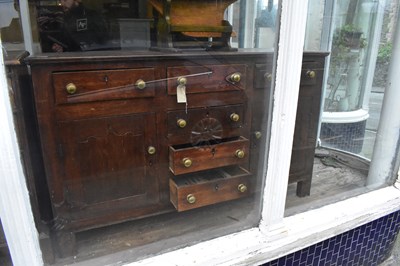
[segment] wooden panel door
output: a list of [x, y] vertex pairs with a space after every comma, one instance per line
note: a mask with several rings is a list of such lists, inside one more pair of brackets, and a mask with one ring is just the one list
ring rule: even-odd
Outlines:
[[[93, 218], [120, 213], [124, 214], [126, 210], [139, 209], [158, 203], [158, 184], [156, 164], [157, 160], [156, 129], [155, 113], [146, 113], [121, 116], [107, 117], [58, 122], [60, 158], [60, 163], [64, 168], [62, 180], [64, 189], [64, 198], [69, 209], [63, 213], [74, 220]], [[112, 219], [118, 220], [116, 216]]]

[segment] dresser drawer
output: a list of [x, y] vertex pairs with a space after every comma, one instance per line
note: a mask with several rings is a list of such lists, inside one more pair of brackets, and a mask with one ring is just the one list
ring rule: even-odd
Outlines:
[[246, 170], [240, 167], [230, 167], [196, 173], [178, 177], [171, 178], [169, 183], [170, 189], [170, 201], [178, 211], [184, 211], [221, 202], [227, 201], [240, 198], [250, 194], [250, 173]]
[[194, 146], [212, 140], [219, 140], [232, 137], [237, 137], [241, 135], [241, 131], [244, 123], [244, 105], [240, 104], [241, 105], [233, 105], [217, 107], [211, 107], [195, 109], [190, 109], [186, 112], [185, 110], [170, 111], [167, 115], [168, 125], [168, 138], [171, 143], [192, 143]]
[[176, 175], [200, 171], [226, 166], [243, 164], [248, 162], [249, 154], [249, 141], [243, 137], [224, 140], [218, 144], [212, 143], [207, 143], [201, 146], [194, 146], [190, 144], [186, 145], [180, 145], [170, 146], [169, 151], [169, 166], [171, 171]]
[[167, 68], [168, 86], [168, 95], [176, 95], [176, 91], [179, 77], [186, 77], [186, 94], [212, 92], [229, 91], [242, 90], [246, 90], [246, 65], [236, 64], [230, 64], [228, 65], [218, 65], [196, 66], [183, 66], [169, 67]]
[[109, 70], [84, 71], [68, 72], [56, 72], [52, 74], [53, 85], [55, 92], [55, 100], [57, 105], [58, 104], [99, 101], [120, 99], [150, 97], [154, 97], [155, 94], [154, 83], [146, 83], [149, 81], [154, 81], [155, 74], [153, 68], [145, 68], [141, 69], [131, 69]]

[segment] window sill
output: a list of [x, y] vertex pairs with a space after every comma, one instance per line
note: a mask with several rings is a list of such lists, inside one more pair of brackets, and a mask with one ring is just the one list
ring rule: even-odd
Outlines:
[[258, 264], [278, 258], [342, 233], [377, 219], [400, 209], [400, 191], [393, 186], [380, 189], [336, 203], [289, 217], [285, 218], [282, 224], [268, 227], [261, 222], [260, 227], [247, 230], [201, 243], [178, 250], [166, 253], [127, 265], [226, 265], [241, 265]]

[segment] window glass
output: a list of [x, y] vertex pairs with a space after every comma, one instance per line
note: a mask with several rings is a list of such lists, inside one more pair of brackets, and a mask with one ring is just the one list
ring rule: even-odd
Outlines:
[[259, 222], [264, 172], [268, 142], [268, 135], [275, 53], [274, 48], [277, 37], [278, 1], [245, 1], [225, 0], [216, 2], [204, 1], [123, 0], [119, 1], [62, 0], [58, 1], [6, 1], [7, 8], [0, 8], [1, 18], [6, 13], [11, 15], [1, 29], [13, 113], [36, 226], [40, 234], [41, 248], [46, 262], [64, 264], [90, 260], [95, 264], [102, 258], [111, 264], [130, 261], [256, 226]]
[[[389, 100], [383, 105], [384, 99], [395, 97], [392, 93], [390, 83], [398, 84], [398, 77], [391, 75], [390, 71], [397, 70], [399, 63], [392, 53], [398, 22], [399, 1], [310, 1], [305, 44], [305, 51], [313, 50], [327, 52], [324, 64], [314, 66], [304, 57], [293, 151], [286, 210], [287, 215], [306, 209], [316, 207], [368, 191], [379, 186], [392, 184], [396, 173], [395, 160], [398, 133], [392, 134], [389, 125], [397, 126], [397, 118], [391, 115], [397, 105]], [[305, 123], [313, 126], [302, 132], [301, 125]], [[309, 159], [307, 164], [303, 163], [305, 157]]]

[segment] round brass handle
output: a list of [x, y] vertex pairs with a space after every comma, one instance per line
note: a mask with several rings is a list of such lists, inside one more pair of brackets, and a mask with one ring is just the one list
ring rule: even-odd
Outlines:
[[177, 82], [178, 85], [182, 85], [183, 86], [187, 84], [187, 79], [184, 77], [178, 77]]
[[247, 186], [243, 184], [239, 184], [238, 187], [238, 191], [242, 193], [246, 192], [247, 190]]
[[192, 160], [188, 158], [184, 158], [182, 161], [183, 165], [187, 168], [189, 168], [192, 164]]
[[192, 194], [187, 195], [187, 199], [186, 197], [188, 203], [190, 204], [194, 204], [196, 201], [196, 197]]
[[259, 131], [256, 131], [254, 134], [256, 139], [260, 139], [262, 135], [263, 134]]
[[182, 119], [178, 119], [177, 122], [178, 127], [183, 128], [187, 125], [187, 124], [186, 120]]
[[272, 74], [270, 73], [265, 73], [264, 76], [265, 79], [269, 81], [273, 80], [272, 79]]
[[146, 82], [144, 80], [140, 79], [136, 81], [135, 85], [138, 89], [143, 90], [146, 86]]
[[152, 155], [156, 153], [156, 148], [153, 146], [149, 146], [147, 152], [148, 150], [148, 154]]
[[233, 112], [230, 116], [230, 119], [235, 122], [238, 122], [240, 120], [240, 116], [238, 114], [234, 113]]
[[77, 90], [76, 85], [74, 83], [70, 83], [66, 85], [66, 90], [68, 94], [75, 94]]
[[240, 82], [241, 78], [241, 74], [239, 73], [233, 73], [230, 77], [230, 81], [236, 83]]
[[312, 79], [313, 79], [317, 76], [316, 75], [315, 71], [311, 70], [309, 70], [306, 72], [306, 76]]
[[243, 150], [239, 149], [235, 151], [235, 156], [240, 159], [243, 158], [244, 158], [245, 154], [245, 152]]

